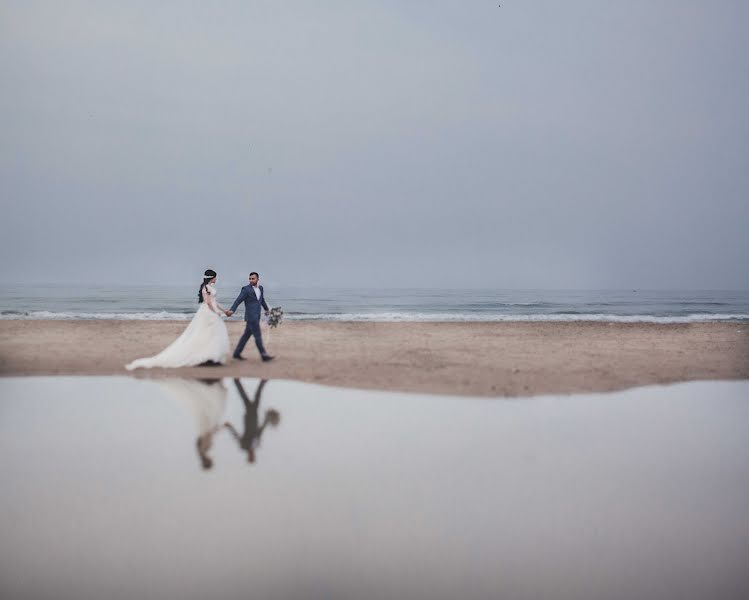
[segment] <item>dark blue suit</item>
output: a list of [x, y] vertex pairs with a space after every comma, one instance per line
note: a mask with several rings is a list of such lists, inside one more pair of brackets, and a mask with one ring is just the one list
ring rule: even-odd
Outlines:
[[248, 285], [243, 287], [239, 295], [233, 304], [230, 310], [234, 313], [240, 304], [244, 302], [245, 308], [245, 315], [246, 327], [233, 354], [236, 357], [240, 355], [250, 337], [254, 335], [257, 348], [261, 356], [266, 356], [266, 351], [263, 345], [260, 326], [261, 307], [266, 310], [269, 310], [264, 297], [263, 286], [257, 285], [260, 292], [259, 300], [252, 285]]

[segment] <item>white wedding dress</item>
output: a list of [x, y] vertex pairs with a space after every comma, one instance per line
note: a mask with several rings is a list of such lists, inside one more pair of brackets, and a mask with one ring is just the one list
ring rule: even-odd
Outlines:
[[221, 317], [222, 313], [217, 303], [217, 297], [214, 285], [210, 284], [205, 286], [202, 293], [203, 301], [192, 320], [182, 334], [171, 344], [160, 353], [152, 357], [138, 359], [125, 366], [128, 371], [140, 368], [165, 367], [171, 368], [193, 366], [210, 361], [224, 364], [229, 351], [229, 340], [227, 328]]

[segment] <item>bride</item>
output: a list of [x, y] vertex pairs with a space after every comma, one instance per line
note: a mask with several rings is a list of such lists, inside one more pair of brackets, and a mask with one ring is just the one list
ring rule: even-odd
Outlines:
[[217, 301], [215, 286], [218, 273], [209, 269], [205, 273], [198, 295], [200, 307], [190, 323], [181, 335], [165, 349], [153, 357], [138, 359], [126, 365], [126, 369], [161, 367], [181, 367], [205, 364], [224, 364], [229, 350], [229, 339], [226, 326], [220, 316], [227, 312]]

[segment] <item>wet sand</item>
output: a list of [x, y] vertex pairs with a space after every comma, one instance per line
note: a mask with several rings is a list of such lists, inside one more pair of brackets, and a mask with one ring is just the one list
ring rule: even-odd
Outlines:
[[[231, 360], [226, 366], [141, 370], [134, 372], [137, 377], [257, 377], [295, 380], [358, 388], [480, 396], [517, 396], [552, 393], [602, 392], [650, 384], [695, 380], [749, 379], [749, 323], [647, 324], [591, 323], [374, 323], [286, 322], [271, 332], [266, 345], [277, 360], [262, 364], [251, 339], [244, 353], [248, 360], [241, 362]], [[187, 322], [109, 321], [0, 321], [0, 376], [35, 375], [100, 375], [127, 374], [123, 366], [132, 359], [156, 354], [180, 334]], [[244, 324], [235, 321], [228, 324], [232, 347], [240, 336]]]

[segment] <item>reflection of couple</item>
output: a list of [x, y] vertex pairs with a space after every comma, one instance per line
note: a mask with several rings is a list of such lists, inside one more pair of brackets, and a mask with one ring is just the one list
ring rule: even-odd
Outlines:
[[259, 446], [263, 432], [268, 425], [277, 426], [280, 421], [280, 414], [275, 409], [267, 409], [260, 423], [259, 410], [261, 396], [267, 380], [260, 380], [252, 401], [248, 396], [240, 379], [233, 380], [245, 407], [244, 431], [241, 436], [230, 422], [224, 421], [224, 416], [228, 392], [221, 379], [189, 380], [168, 379], [158, 382], [167, 389], [182, 403], [187, 404], [195, 419], [198, 435], [196, 445], [201, 464], [204, 469], [210, 469], [214, 462], [208, 454], [212, 446], [214, 434], [225, 428], [231, 433], [238, 443], [241, 450], [246, 453], [248, 462], [255, 463], [255, 451]]
[[137, 368], [194, 366], [204, 364], [225, 364], [229, 350], [229, 340], [227, 328], [220, 316], [231, 316], [242, 303], [245, 308], [245, 329], [233, 353], [235, 360], [244, 360], [241, 354], [250, 337], [254, 335], [257, 348], [263, 361], [269, 361], [274, 358], [265, 351], [260, 328], [261, 306], [267, 315], [269, 311], [264, 295], [263, 286], [259, 285], [259, 274], [253, 271], [249, 277], [249, 285], [242, 288], [237, 298], [230, 309], [225, 309], [218, 303], [215, 285], [217, 273], [210, 269], [205, 271], [204, 277], [198, 293], [199, 308], [190, 323], [180, 336], [166, 348], [155, 356], [138, 359], [125, 366], [129, 371]]

